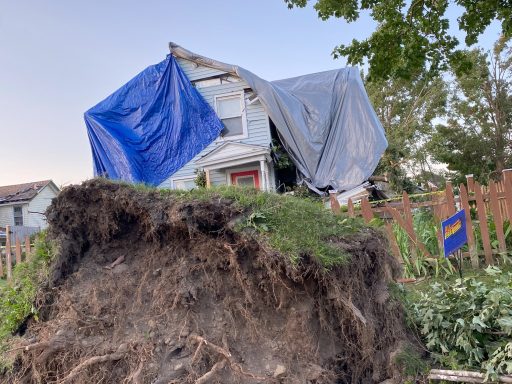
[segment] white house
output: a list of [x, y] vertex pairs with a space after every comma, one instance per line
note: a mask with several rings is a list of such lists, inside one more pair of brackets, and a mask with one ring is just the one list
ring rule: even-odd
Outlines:
[[43, 229], [47, 227], [47, 223], [44, 214], [47, 208], [51, 203], [52, 199], [56, 197], [60, 191], [53, 181], [49, 180], [45, 180], [15, 185], [4, 186], [0, 186], [0, 227], [15, 226], [31, 227], [35, 229]]
[[206, 171], [209, 185], [236, 185], [251, 186], [264, 190], [274, 190], [276, 183], [273, 163], [270, 156], [271, 132], [269, 118], [261, 103], [255, 96], [249, 85], [238, 76], [202, 65], [195, 61], [177, 57], [178, 63], [191, 82], [215, 111], [224, 124], [225, 128], [217, 139], [197, 155], [182, 168], [159, 186], [174, 189], [190, 189], [194, 188], [195, 170], [200, 169]]

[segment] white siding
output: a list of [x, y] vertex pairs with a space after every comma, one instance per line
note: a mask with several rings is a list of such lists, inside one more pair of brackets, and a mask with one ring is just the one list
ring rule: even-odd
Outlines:
[[14, 207], [22, 205], [23, 225], [26, 226], [30, 226], [27, 224], [29, 217], [29, 203], [21, 203], [19, 204], [11, 204], [3, 206], [0, 206], [0, 227], [4, 227], [7, 225], [14, 226]]
[[46, 217], [43, 215], [48, 207], [51, 203], [52, 199], [58, 195], [51, 186], [47, 185], [29, 202], [28, 207], [27, 218], [26, 222], [24, 216], [24, 225], [26, 226], [39, 227], [43, 229], [47, 227]]
[[[248, 138], [232, 141], [263, 146], [267, 149], [270, 144], [271, 140], [268, 116], [260, 102], [258, 101], [246, 107], [246, 111]], [[194, 177], [194, 172], [197, 167], [194, 162], [202, 157], [227, 140], [218, 138], [186, 164], [170, 178], [163, 182], [159, 187], [172, 188], [171, 178], [179, 178]], [[198, 90], [209, 104], [214, 108], [214, 96], [236, 92], [239, 92], [249, 87], [245, 81], [231, 83], [202, 88], [198, 88]], [[179, 58], [178, 62], [185, 73], [191, 81], [209, 77], [225, 73], [203, 66], [199, 66], [194, 63], [184, 59]], [[215, 185], [226, 184], [226, 173], [222, 171], [210, 171], [211, 184]], [[273, 179], [270, 184], [273, 186]], [[272, 167], [271, 163], [268, 167]]]

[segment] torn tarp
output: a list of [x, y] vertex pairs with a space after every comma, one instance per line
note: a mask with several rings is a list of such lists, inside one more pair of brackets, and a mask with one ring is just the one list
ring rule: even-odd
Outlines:
[[192, 85], [177, 63], [173, 56], [169, 55], [165, 60], [146, 69], [110, 96], [86, 112], [84, 116], [92, 149], [95, 175], [105, 175], [109, 178], [153, 185], [158, 185], [182, 167], [204, 148], [219, 136], [223, 126], [215, 112]]

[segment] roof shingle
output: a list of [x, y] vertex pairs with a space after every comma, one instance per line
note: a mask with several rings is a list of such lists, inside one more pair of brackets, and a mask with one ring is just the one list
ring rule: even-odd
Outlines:
[[42, 189], [52, 181], [50, 180], [45, 180], [41, 181], [38, 181], [21, 184], [5, 186], [0, 186], [0, 205], [13, 202], [18, 202], [31, 200]]

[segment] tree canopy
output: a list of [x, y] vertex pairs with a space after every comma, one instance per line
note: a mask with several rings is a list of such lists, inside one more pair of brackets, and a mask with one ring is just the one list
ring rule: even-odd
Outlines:
[[[377, 28], [368, 39], [361, 40], [353, 39], [350, 45], [340, 45], [334, 48], [333, 57], [345, 56], [350, 65], [359, 65], [368, 59], [370, 79], [376, 78], [385, 79], [396, 77], [408, 79], [425, 72], [436, 73], [452, 67], [458, 73], [468, 70], [471, 64], [459, 47], [459, 40], [449, 32], [450, 22], [447, 12], [450, 5], [461, 7], [462, 13], [457, 20], [459, 30], [465, 32], [465, 42], [468, 47], [475, 44], [482, 33], [494, 20], [500, 21], [503, 36], [512, 36], [512, 0], [414, 0], [410, 1], [396, 0], [315, 0], [314, 7], [321, 19], [340, 18], [350, 22], [358, 20], [362, 12], [369, 12], [373, 20], [377, 22]], [[289, 8], [306, 6], [309, 0], [284, 0]]]
[[472, 64], [471, 70], [465, 74], [454, 75], [449, 103], [448, 118], [445, 124], [439, 124], [428, 146], [430, 152], [436, 160], [447, 163], [449, 170], [453, 171], [459, 182], [465, 174], [474, 174], [476, 178], [483, 182], [493, 175], [512, 165], [512, 46], [506, 38], [502, 38], [496, 42], [493, 52], [485, 52], [481, 50], [465, 51], [465, 55]]

